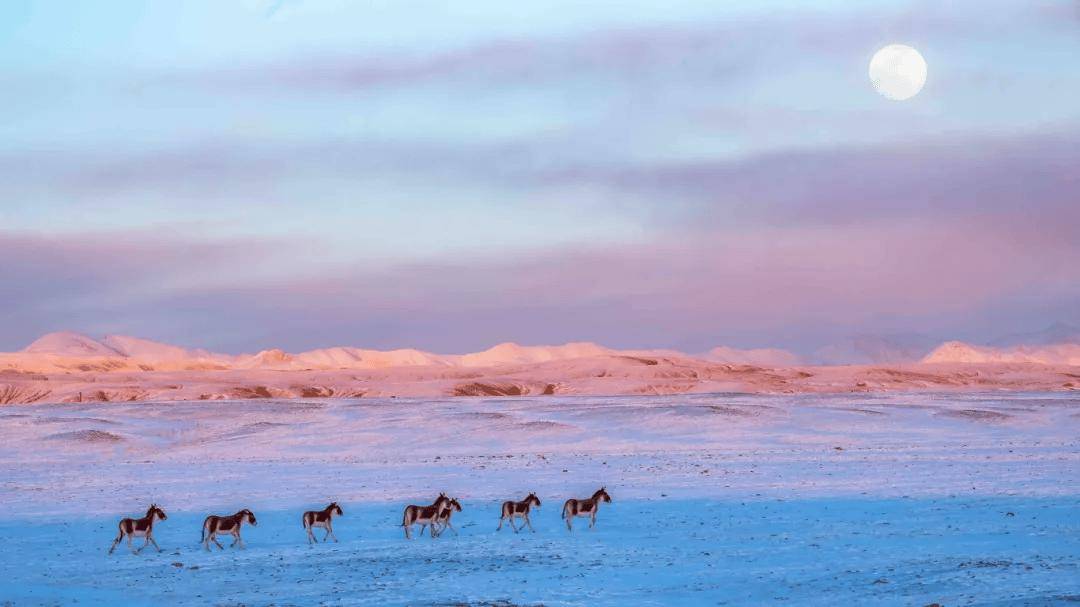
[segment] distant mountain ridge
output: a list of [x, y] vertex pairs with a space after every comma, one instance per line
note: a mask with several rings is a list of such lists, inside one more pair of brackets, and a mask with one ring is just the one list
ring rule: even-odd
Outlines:
[[814, 363], [827, 365], [846, 364], [897, 364], [917, 362], [934, 348], [939, 342], [922, 334], [908, 333], [906, 334], [859, 334], [837, 343], [820, 348], [814, 352], [812, 359]]
[[986, 345], [998, 347], [1025, 345], [1046, 345], [1069, 344], [1080, 344], [1080, 327], [1062, 322], [1057, 322], [1042, 330], [1029, 333], [1020, 333], [1008, 335], [991, 341]]
[[[221, 368], [226, 369], [309, 370], [316, 369], [378, 369], [421, 366], [471, 368], [542, 364], [547, 362], [600, 357], [655, 357], [693, 359], [689, 354], [668, 350], [616, 350], [588, 342], [575, 342], [559, 345], [525, 346], [509, 342], [498, 344], [484, 351], [462, 354], [436, 354], [414, 349], [401, 349], [385, 351], [341, 346], [292, 353], [274, 348], [251, 354], [232, 355], [215, 353], [202, 349], [190, 349], [136, 337], [111, 335], [99, 340], [75, 332], [63, 331], [42, 336], [20, 352], [0, 354], [0, 367], [45, 370], [60, 368], [170, 370]], [[765, 365], [798, 360], [794, 355], [780, 350], [740, 350], [725, 347], [722, 362]]]
[[697, 355], [662, 349], [617, 350], [589, 342], [531, 346], [505, 342], [479, 352], [460, 354], [437, 354], [414, 349], [378, 350], [341, 346], [292, 353], [279, 349], [268, 349], [252, 354], [235, 355], [216, 353], [203, 349], [191, 349], [132, 336], [109, 335], [99, 340], [79, 333], [64, 331], [45, 334], [17, 353], [0, 353], [0, 370], [46, 371], [61, 370], [208, 370], [212, 369], [319, 370], [349, 369], [366, 370], [417, 367], [478, 368], [533, 365], [579, 359], [624, 358], [692, 360], [722, 364], [776, 368], [843, 364], [1030, 363], [1052, 365], [1080, 365], [1080, 329], [1064, 323], [1057, 323], [1040, 332], [1008, 336], [994, 342], [1002, 345], [976, 345], [953, 340], [933, 347], [923, 335], [882, 336], [863, 335], [820, 350], [807, 360], [789, 351], [775, 348], [743, 349], [721, 346]]

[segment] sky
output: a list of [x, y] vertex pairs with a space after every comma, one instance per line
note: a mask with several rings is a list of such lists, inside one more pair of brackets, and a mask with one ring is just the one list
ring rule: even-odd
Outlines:
[[[613, 347], [668, 347], [696, 353], [715, 346], [784, 347], [803, 354], [862, 334], [982, 341], [1080, 318], [1080, 3], [1045, 1], [593, 1], [264, 0], [159, 2], [6, 2], [0, 4], [0, 350], [17, 350], [48, 330], [127, 334], [233, 353], [278, 346], [293, 351], [337, 345], [466, 352], [509, 340], [530, 345], [590, 340]], [[866, 68], [875, 50], [892, 43], [910, 44], [925, 57], [930, 75], [920, 95], [901, 103], [883, 98], [871, 87]]]

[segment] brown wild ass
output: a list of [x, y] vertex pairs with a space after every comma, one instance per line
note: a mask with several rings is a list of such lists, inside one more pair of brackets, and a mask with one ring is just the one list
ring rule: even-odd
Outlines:
[[[167, 514], [155, 504], [151, 504], [144, 517], [139, 519], [125, 518], [119, 522], [119, 532], [109, 550], [109, 554], [112, 554], [119, 542], [126, 536], [128, 541], [129, 548], [133, 553], [137, 554], [151, 542], [160, 553], [162, 551], [152, 536], [154, 521], [159, 520], [167, 520]], [[138, 549], [134, 549], [132, 542], [134, 537], [145, 537], [144, 544]]]
[[529, 517], [530, 508], [534, 505], [539, 508], [542, 505], [535, 493], [530, 493], [524, 500], [519, 502], [511, 501], [505, 501], [502, 505], [501, 516], [497, 531], [501, 530], [504, 521], [508, 520], [510, 525], [516, 534], [519, 530], [514, 523], [514, 518], [518, 517], [522, 518], [531, 531], [536, 532], [532, 526]]
[[[431, 526], [434, 530], [434, 524], [442, 514], [444, 510], [449, 508], [450, 499], [443, 493], [441, 493], [432, 505], [426, 506], [409, 505], [404, 509], [403, 522], [401, 526], [404, 527], [406, 539], [411, 539], [410, 529], [413, 524], [417, 524], [421, 525], [420, 536], [426, 527]], [[437, 537], [429, 532], [432, 538]]]
[[611, 497], [607, 494], [606, 488], [602, 488], [595, 492], [591, 498], [583, 500], [570, 499], [565, 502], [561, 517], [565, 519], [568, 530], [572, 531], [572, 526], [571, 522], [574, 517], [587, 517], [591, 518], [589, 527], [592, 528], [595, 524], [597, 514], [601, 501], [610, 503], [612, 501]]
[[232, 535], [234, 540], [230, 547], [236, 546], [239, 542], [240, 548], [247, 548], [240, 535], [241, 526], [245, 521], [254, 526], [257, 525], [255, 516], [249, 509], [243, 509], [232, 515], [224, 516], [209, 515], [203, 522], [201, 542], [207, 551], [211, 550], [209, 544], [212, 540], [221, 550], [225, 548], [215, 539], [218, 532]]
[[448, 506], [439, 516], [433, 525], [433, 529], [436, 537], [448, 528], [454, 532], [456, 537], [459, 532], [453, 526], [451, 522], [451, 517], [454, 511], [460, 512], [462, 509], [461, 505], [456, 498], [450, 498]]
[[326, 530], [323, 541], [324, 542], [331, 536], [337, 543], [338, 540], [333, 532], [332, 525], [332, 518], [335, 514], [339, 516], [343, 515], [343, 511], [336, 502], [333, 502], [321, 511], [308, 511], [303, 514], [302, 521], [304, 527], [307, 533], [309, 544], [318, 542], [311, 529], [318, 527]]

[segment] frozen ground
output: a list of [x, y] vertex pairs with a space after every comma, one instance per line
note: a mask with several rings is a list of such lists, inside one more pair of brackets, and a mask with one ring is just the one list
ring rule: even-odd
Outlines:
[[[1067, 394], [764, 396], [706, 394], [674, 397], [216, 402], [37, 405], [0, 408], [0, 600], [18, 604], [505, 604], [703, 604], [1016, 605], [1077, 604], [1080, 589], [1080, 397]], [[441, 489], [461, 498], [466, 510], [456, 515], [462, 535], [405, 542], [397, 525], [403, 504], [429, 502]], [[105, 555], [120, 517], [140, 514], [153, 499], [170, 514], [155, 534], [165, 553]], [[197, 546], [200, 520], [208, 513], [229, 513], [246, 506], [258, 513], [260, 525], [244, 531], [250, 549], [207, 554]], [[585, 497], [605, 483], [616, 501], [602, 508], [597, 530], [566, 532], [557, 515], [565, 497]], [[543, 498], [534, 534], [495, 533], [499, 499], [521, 498], [532, 489]], [[339, 499], [347, 513], [336, 525], [341, 544], [306, 546], [299, 512]]]

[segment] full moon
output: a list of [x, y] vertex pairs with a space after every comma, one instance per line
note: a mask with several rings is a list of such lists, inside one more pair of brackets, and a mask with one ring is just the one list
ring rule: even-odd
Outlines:
[[888, 99], [900, 101], [909, 99], [919, 93], [925, 84], [927, 75], [927, 64], [919, 52], [910, 46], [899, 44], [891, 44], [880, 49], [873, 56], [869, 65], [869, 77], [877, 92]]

